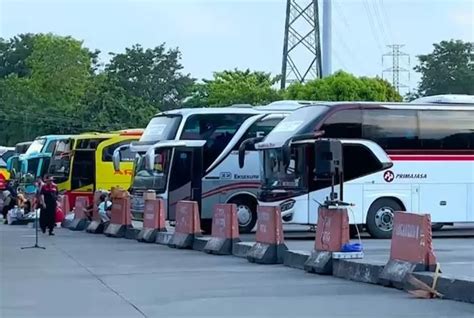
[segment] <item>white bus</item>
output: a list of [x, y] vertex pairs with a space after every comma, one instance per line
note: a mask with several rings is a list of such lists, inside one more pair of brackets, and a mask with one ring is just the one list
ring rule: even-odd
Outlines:
[[[255, 225], [257, 201], [256, 193], [260, 185], [260, 171], [257, 151], [248, 151], [246, 156], [251, 164], [240, 170], [237, 164], [238, 149], [242, 141], [269, 133], [288, 113], [302, 105], [296, 102], [289, 103], [279, 102], [264, 106], [252, 107], [239, 106], [219, 108], [178, 109], [157, 114], [150, 122], [140, 140], [131, 144], [130, 150], [137, 153], [130, 190], [132, 197], [132, 212], [137, 219], [142, 218], [144, 206], [143, 193], [147, 190], [155, 190], [158, 196], [166, 200], [167, 220], [174, 221], [176, 203], [181, 200], [189, 199], [198, 201], [200, 205], [202, 229], [207, 232], [211, 230], [212, 210], [215, 203], [237, 203], [239, 223], [241, 232], [250, 232]], [[124, 149], [118, 148], [115, 153], [115, 162], [119, 160], [119, 153]]]
[[[432, 222], [439, 225], [474, 221], [474, 105], [457, 101], [451, 104], [437, 100], [424, 99], [418, 103], [371, 103], [357, 102], [317, 103], [305, 106], [295, 111], [281, 122], [255, 147], [261, 151], [262, 169], [262, 185], [258, 195], [259, 205], [277, 205], [281, 207], [283, 222], [310, 225], [316, 224], [318, 202], [323, 202], [329, 191], [327, 183], [314, 181], [313, 174], [314, 156], [307, 144], [290, 141], [306, 134], [320, 133], [325, 138], [354, 138], [374, 141], [384, 149], [395, 165], [388, 170], [367, 174], [377, 163], [369, 152], [344, 152], [344, 201], [354, 203], [353, 213], [349, 213], [351, 225], [365, 226], [371, 236], [378, 238], [391, 238], [394, 211], [404, 211], [430, 213]], [[284, 150], [291, 151], [294, 169], [288, 170], [281, 164]]]

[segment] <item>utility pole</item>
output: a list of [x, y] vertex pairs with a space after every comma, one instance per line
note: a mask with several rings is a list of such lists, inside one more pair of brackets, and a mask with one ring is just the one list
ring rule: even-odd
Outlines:
[[285, 88], [287, 83], [291, 83], [296, 81], [303, 83], [310, 79], [321, 78], [321, 57], [320, 34], [319, 17], [318, 0], [287, 0], [284, 39], [283, 49], [281, 89]]
[[[408, 81], [410, 81], [410, 73], [409, 69], [410, 61], [410, 55], [399, 50], [405, 45], [401, 44], [391, 44], [386, 46], [392, 50], [387, 53], [382, 55], [382, 65], [384, 65], [384, 61], [386, 57], [391, 57], [392, 62], [392, 66], [383, 70], [382, 73], [382, 79], [385, 73], [392, 73], [392, 84], [395, 88], [399, 94], [401, 88], [408, 88], [409, 86], [400, 82], [400, 74], [405, 72], [408, 76]], [[400, 63], [403, 58], [407, 58], [407, 68], [401, 67]]]
[[332, 57], [331, 59], [332, 51], [332, 31], [331, 27], [332, 23], [332, 0], [323, 0], [323, 25], [322, 44], [323, 54], [322, 58], [323, 64], [322, 71], [324, 77], [331, 75], [332, 71]]

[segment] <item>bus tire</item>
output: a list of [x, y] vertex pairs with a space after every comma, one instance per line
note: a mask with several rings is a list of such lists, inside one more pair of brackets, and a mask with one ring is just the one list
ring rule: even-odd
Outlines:
[[369, 209], [367, 216], [367, 229], [371, 237], [379, 239], [390, 239], [392, 235], [393, 223], [393, 213], [396, 211], [403, 211], [404, 209], [402, 205], [395, 200], [390, 198], [381, 198], [373, 202]]
[[243, 234], [251, 232], [255, 226], [257, 221], [257, 202], [255, 198], [249, 195], [238, 195], [230, 200], [229, 203], [237, 204], [237, 216], [239, 224], [239, 232]]

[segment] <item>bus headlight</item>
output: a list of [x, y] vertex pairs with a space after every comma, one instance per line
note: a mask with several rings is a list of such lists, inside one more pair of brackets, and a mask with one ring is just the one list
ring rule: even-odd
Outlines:
[[284, 202], [280, 204], [280, 208], [281, 212], [283, 212], [292, 209], [294, 206], [295, 202], [296, 201], [291, 199], [291, 200], [284, 201]]

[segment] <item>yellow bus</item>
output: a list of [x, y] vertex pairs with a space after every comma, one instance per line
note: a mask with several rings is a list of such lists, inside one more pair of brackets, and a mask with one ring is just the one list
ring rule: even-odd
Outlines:
[[[92, 203], [93, 194], [95, 190], [109, 190], [113, 187], [129, 188], [133, 171], [133, 162], [135, 158], [135, 154], [130, 151], [129, 147], [121, 147], [139, 139], [143, 132], [143, 129], [131, 129], [104, 133], [87, 133], [71, 136], [70, 138], [59, 141], [55, 146], [48, 170], [49, 174], [54, 177], [56, 183], [59, 191], [64, 191], [68, 196], [69, 201], [72, 207], [77, 196], [87, 196]], [[120, 170], [116, 171], [113, 165], [113, 152], [119, 148], [121, 161]]]

